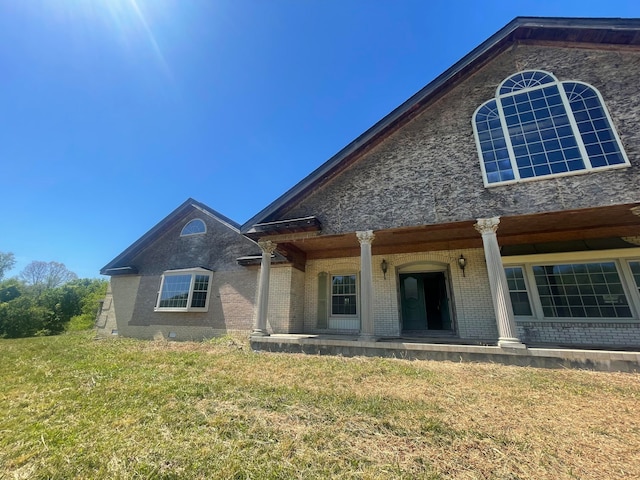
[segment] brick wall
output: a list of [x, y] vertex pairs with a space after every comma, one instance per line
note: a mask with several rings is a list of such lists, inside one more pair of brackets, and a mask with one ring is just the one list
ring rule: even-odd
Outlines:
[[[198, 210], [194, 210], [186, 215], [162, 236], [130, 261], [140, 271], [138, 276], [111, 277], [119, 335], [143, 338], [167, 337], [171, 331], [176, 335], [176, 339], [200, 339], [231, 332], [250, 332], [254, 321], [258, 269], [238, 266], [236, 260], [239, 256], [255, 253], [259, 250], [255, 244], [232, 229]], [[167, 270], [190, 268], [203, 267], [213, 271], [208, 312], [158, 312], [154, 310], [163, 272]], [[206, 234], [180, 237], [181, 229], [193, 218], [201, 218], [207, 226]]]
[[[398, 273], [404, 268], [445, 268], [450, 288], [450, 296], [454, 318], [460, 338], [493, 341], [497, 340], [497, 330], [485, 263], [483, 249], [465, 249], [467, 250], [443, 251], [389, 255], [374, 255], [372, 260], [373, 268], [375, 334], [379, 336], [399, 336], [401, 331], [400, 316]], [[318, 276], [319, 272], [336, 273], [360, 273], [360, 257], [336, 259], [311, 260], [307, 264], [305, 279], [304, 324], [305, 332], [317, 332]], [[468, 264], [463, 277], [457, 263], [460, 254], [464, 254]], [[383, 258], [388, 262], [388, 271], [385, 280], [380, 265]]]
[[640, 324], [610, 323], [544, 322], [519, 322], [517, 326], [519, 335], [524, 343], [581, 346], [601, 346], [619, 348], [640, 346]]
[[303, 317], [304, 277], [304, 273], [296, 269], [289, 265], [272, 265], [269, 286], [269, 302], [267, 319], [268, 323], [268, 330], [273, 333], [297, 333], [302, 332]]

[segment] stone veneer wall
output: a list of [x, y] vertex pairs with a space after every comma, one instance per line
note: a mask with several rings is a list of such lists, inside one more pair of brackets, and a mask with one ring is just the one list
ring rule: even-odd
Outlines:
[[[374, 312], [375, 332], [376, 336], [399, 336], [401, 332], [400, 317], [398, 277], [397, 273], [398, 269], [411, 264], [423, 264], [427, 266], [430, 262], [449, 265], [447, 275], [449, 281], [451, 302], [459, 336], [463, 339], [485, 340], [489, 342], [497, 341], [498, 334], [488, 281], [483, 249], [468, 249], [464, 250], [428, 252], [388, 255], [373, 255]], [[304, 324], [304, 332], [325, 332], [329, 330], [318, 330], [316, 326], [316, 314], [318, 302], [318, 276], [319, 272], [336, 273], [358, 273], [360, 269], [360, 257], [335, 259], [311, 260], [307, 263], [305, 279]], [[456, 262], [461, 253], [468, 259], [464, 277]], [[380, 267], [383, 258], [388, 262], [388, 271], [385, 280]]]
[[[640, 180], [640, 97], [637, 93], [637, 80], [640, 73], [640, 53], [628, 50], [615, 51], [528, 45], [519, 44], [507, 50], [444, 96], [428, 106], [410, 122], [362, 155], [356, 162], [287, 211], [278, 213], [278, 218], [295, 218], [314, 214], [323, 225], [323, 234], [329, 234], [461, 221], [497, 216], [516, 215], [640, 202], [640, 189], [636, 188]], [[510, 75], [526, 69], [541, 69], [553, 73], [560, 81], [577, 80], [589, 83], [600, 91], [631, 163], [627, 168], [532, 181], [488, 188], [484, 187], [472, 125], [472, 117], [477, 107], [494, 97], [496, 87]]]

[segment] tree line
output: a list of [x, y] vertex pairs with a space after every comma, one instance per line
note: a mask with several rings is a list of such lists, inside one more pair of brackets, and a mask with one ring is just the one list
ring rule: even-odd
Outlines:
[[5, 279], [5, 274], [15, 266], [15, 256], [11, 253], [0, 252], [0, 338], [14, 338], [41, 335], [55, 335], [67, 330], [87, 329], [93, 326], [99, 305], [99, 301], [103, 299], [107, 288], [107, 281], [98, 279], [79, 279], [75, 273], [67, 269], [63, 263], [55, 262], [32, 261], [15, 277]]

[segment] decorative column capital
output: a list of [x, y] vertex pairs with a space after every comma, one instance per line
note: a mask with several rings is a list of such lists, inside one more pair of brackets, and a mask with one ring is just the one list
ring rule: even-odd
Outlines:
[[368, 230], [366, 231], [356, 231], [356, 235], [360, 244], [362, 245], [365, 244], [370, 244], [374, 241], [375, 235], [372, 230]]
[[477, 219], [477, 223], [473, 225], [479, 233], [483, 235], [493, 233], [495, 234], [498, 228], [500, 221], [500, 217], [494, 217], [490, 218], [485, 218]]
[[263, 253], [266, 253], [270, 255], [273, 254], [277, 247], [277, 243], [270, 241], [260, 241], [259, 240], [258, 245]]

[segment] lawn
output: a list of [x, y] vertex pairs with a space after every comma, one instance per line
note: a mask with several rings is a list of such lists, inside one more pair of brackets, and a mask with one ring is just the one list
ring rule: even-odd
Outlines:
[[114, 339], [95, 341], [89, 332], [76, 332], [60, 336], [0, 341], [0, 479], [135, 478], [227, 478], [242, 479], [309, 478], [544, 479], [640, 479], [640, 375], [568, 370], [547, 370], [486, 364], [311, 356], [252, 352], [245, 341], [227, 338], [205, 343], [172, 343]]

